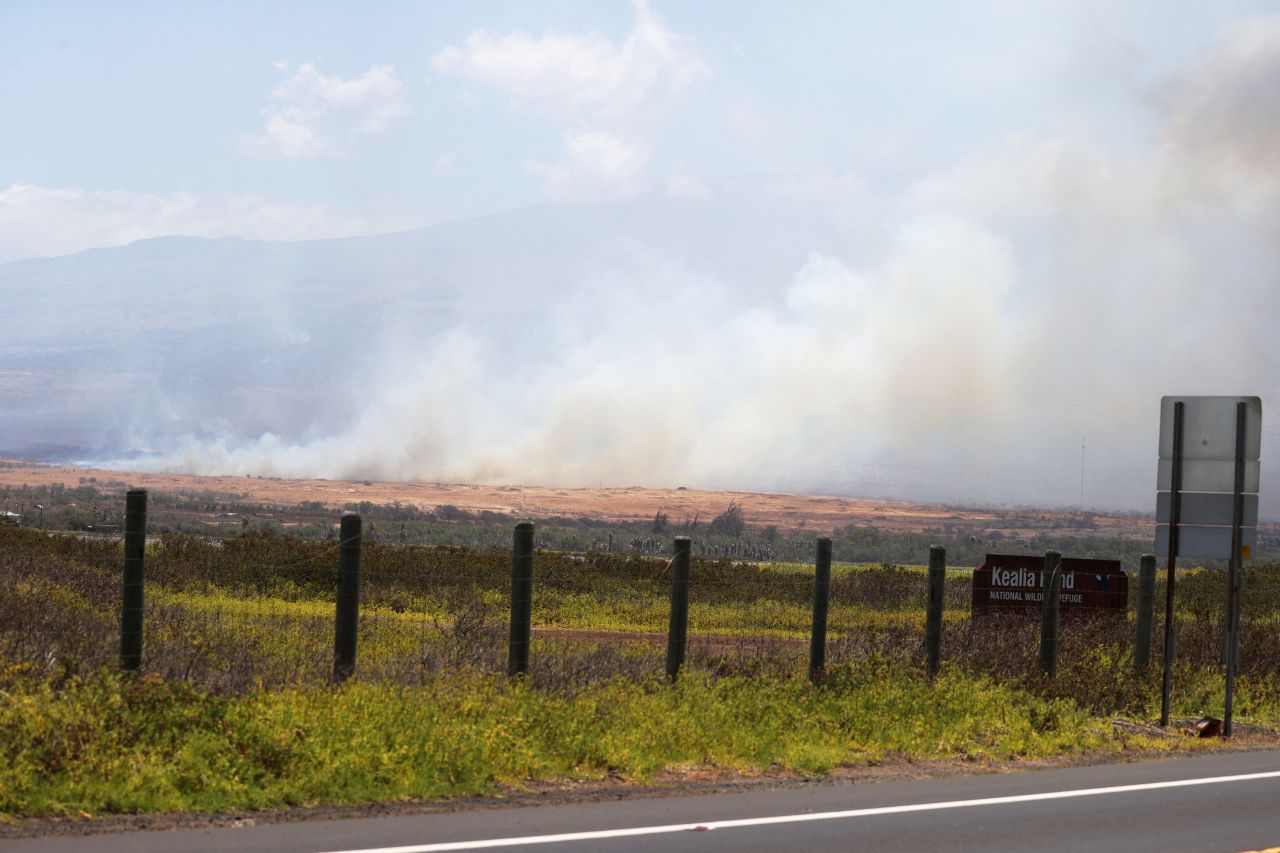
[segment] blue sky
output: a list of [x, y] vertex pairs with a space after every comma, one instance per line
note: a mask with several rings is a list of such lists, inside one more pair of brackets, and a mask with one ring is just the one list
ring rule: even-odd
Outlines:
[[985, 155], [1014, 138], [1086, 137], [1116, 149], [1146, 145], [1153, 131], [1152, 105], [1177, 69], [1274, 4], [1096, 3], [848, 4], [554, 2], [530, 3], [28, 3], [0, 7], [0, 103], [7, 131], [0, 138], [0, 221], [20, 223], [22, 236], [0, 241], [0, 261], [173, 232], [289, 238], [378, 231], [464, 217], [558, 199], [621, 197], [652, 191], [692, 191], [726, 176], [835, 175], [895, 186]]

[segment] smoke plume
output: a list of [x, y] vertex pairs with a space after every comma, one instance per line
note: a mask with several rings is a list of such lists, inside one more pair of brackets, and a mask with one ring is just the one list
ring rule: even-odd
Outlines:
[[[602, 203], [615, 226], [604, 246], [564, 233], [543, 246], [548, 269], [507, 270], [502, 285], [464, 289], [452, 310], [432, 309], [423, 284], [404, 284], [416, 307], [370, 305], [379, 346], [357, 380], [347, 379], [341, 411], [304, 429], [245, 431], [208, 424], [183, 436], [152, 437], [151, 467], [204, 473], [356, 479], [817, 489], [910, 497], [1074, 504], [1079, 498], [1083, 439], [1087, 505], [1144, 508], [1152, 501], [1158, 398], [1167, 393], [1260, 393], [1266, 402], [1280, 399], [1273, 325], [1280, 316], [1280, 153], [1280, 17], [1242, 25], [1151, 95], [1151, 125], [1143, 146], [1114, 147], [1082, 130], [1073, 136], [1013, 139], [989, 154], [894, 186], [844, 175], [794, 180], [702, 181], [700, 193]], [[1277, 419], [1264, 420], [1264, 512], [1276, 513]], [[563, 255], [591, 258], [560, 279]], [[596, 217], [590, 204], [574, 215]]]

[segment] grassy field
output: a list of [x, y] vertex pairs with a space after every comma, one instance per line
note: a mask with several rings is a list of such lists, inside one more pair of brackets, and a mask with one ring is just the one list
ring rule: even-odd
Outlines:
[[9, 674], [0, 711], [0, 728], [6, 732], [0, 810], [10, 815], [263, 808], [309, 803], [359, 803], [377, 799], [487, 793], [502, 785], [538, 779], [595, 778], [611, 774], [642, 781], [664, 767], [711, 766], [758, 772], [781, 767], [818, 775], [842, 765], [906, 756], [1030, 757], [1086, 750], [1119, 750], [1135, 745], [1064, 699], [1050, 699], [957, 672], [930, 685], [909, 666], [871, 662], [836, 669], [826, 687], [817, 691], [801, 680], [711, 676], [698, 672], [672, 686], [655, 680], [606, 679], [573, 691], [549, 691], [474, 674], [449, 675], [412, 688], [359, 682], [337, 690], [315, 687], [215, 695], [186, 684], [153, 679], [130, 681], [105, 673], [57, 684]]
[[[635, 557], [539, 553], [535, 573], [534, 629], [563, 629], [534, 639], [529, 679], [504, 678], [510, 552], [369, 544], [365, 551], [357, 677], [340, 688], [330, 687], [337, 550], [333, 543], [251, 535], [216, 543], [172, 534], [147, 550], [146, 656], [140, 677], [117, 675], [120, 545], [0, 527], [0, 813], [10, 815], [257, 808], [482, 793], [534, 780], [617, 776], [642, 782], [658, 771], [694, 767], [821, 774], [841, 766], [900, 758], [1012, 758], [1170, 746], [1113, 727], [1114, 716], [1149, 721], [1159, 714], [1159, 668], [1135, 675], [1131, 654], [1133, 619], [1066, 620], [1057, 680], [1044, 678], [1037, 663], [1038, 627], [1019, 618], [969, 619], [969, 573], [949, 573], [942, 676], [931, 686], [923, 677], [924, 570], [884, 564], [838, 566], [833, 580], [829, 678], [816, 688], [805, 677], [812, 579], [808, 567], [694, 560], [689, 661], [677, 685], [665, 681], [661, 645], [599, 636], [602, 631], [666, 632], [668, 579], [665, 560]], [[1191, 572], [1180, 586], [1175, 714], [1196, 717], [1221, 708], [1221, 575]], [[1248, 574], [1236, 720], [1263, 726], [1280, 725], [1280, 586], [1274, 568], [1257, 568]]]

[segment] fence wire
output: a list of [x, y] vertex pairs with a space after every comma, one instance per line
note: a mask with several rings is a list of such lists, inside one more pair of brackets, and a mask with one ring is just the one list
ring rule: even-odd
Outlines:
[[[148, 545], [143, 672], [223, 691], [329, 683], [333, 677], [338, 542], [251, 534], [218, 541], [168, 533]], [[356, 679], [410, 685], [452, 672], [506, 673], [513, 555], [507, 547], [418, 546], [366, 540], [362, 553]], [[654, 679], [663, 676], [672, 571], [669, 554], [538, 552], [535, 558], [529, 676], [537, 687], [570, 690], [607, 678]], [[0, 662], [67, 677], [118, 664], [122, 549], [118, 541], [95, 541], [8, 528], [0, 537]], [[1148, 703], [1158, 682], [1163, 643], [1163, 571], [1157, 583], [1151, 664], [1143, 674], [1133, 674], [1135, 578], [1128, 613], [1062, 619], [1058, 678], [1048, 687], [1037, 660], [1039, 625], [1035, 617], [971, 615], [971, 569], [950, 568], [944, 586], [942, 665], [1039, 686], [1105, 711]], [[813, 564], [768, 562], [697, 553], [692, 559], [686, 669], [717, 675], [805, 675], [812, 618]], [[826, 664], [830, 670], [871, 660], [923, 669], [927, 573], [921, 566], [835, 563], [831, 579]], [[1225, 574], [1218, 569], [1179, 572], [1176, 617], [1178, 666], [1210, 670], [1222, 666], [1225, 632]], [[1280, 671], [1280, 570], [1249, 566], [1243, 580], [1240, 669], [1243, 677], [1273, 680]]]

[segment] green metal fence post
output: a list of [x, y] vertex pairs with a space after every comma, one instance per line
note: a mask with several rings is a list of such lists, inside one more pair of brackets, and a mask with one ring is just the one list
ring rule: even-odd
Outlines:
[[514, 676], [528, 673], [531, 635], [532, 582], [534, 559], [534, 523], [526, 521], [518, 523], [514, 528], [508, 667], [508, 676]]
[[1045, 555], [1043, 579], [1043, 597], [1040, 654], [1041, 665], [1051, 678], [1056, 677], [1058, 652], [1059, 616], [1059, 600], [1062, 576], [1061, 567], [1061, 554], [1057, 551], [1048, 551]]
[[354, 674], [356, 662], [362, 534], [362, 519], [358, 513], [346, 512], [341, 516], [340, 529], [338, 593], [337, 598], [335, 631], [334, 682], [340, 684]]
[[945, 580], [946, 554], [945, 548], [940, 546], [931, 546], [929, 550], [928, 589], [925, 634], [925, 639], [928, 679], [933, 680], [939, 668], [940, 659]]
[[824, 672], [831, 572], [832, 544], [831, 539], [823, 537], [817, 540], [816, 552], [812, 626], [809, 659], [809, 672], [811, 681], [816, 683], [821, 681]]
[[666, 660], [666, 673], [671, 680], [675, 680], [684, 661], [687, 640], [691, 540], [688, 536], [675, 537], [672, 565], [671, 603]]
[[136, 671], [141, 667], [143, 648], [144, 564], [146, 529], [147, 503], [148, 493], [144, 488], [127, 491], [126, 500], [124, 545], [125, 552], [121, 620], [121, 665], [125, 671]]
[[1156, 567], [1156, 559], [1154, 555], [1146, 554], [1141, 557], [1140, 564], [1139, 585], [1136, 612], [1136, 632], [1134, 656], [1135, 668], [1142, 671], [1149, 663], [1152, 636], [1152, 627], [1153, 607]]

